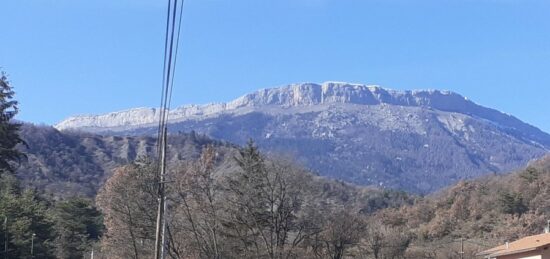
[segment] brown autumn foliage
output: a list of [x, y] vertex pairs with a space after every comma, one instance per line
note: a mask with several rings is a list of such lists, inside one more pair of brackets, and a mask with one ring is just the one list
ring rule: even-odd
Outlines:
[[[367, 216], [384, 207], [397, 207], [411, 200], [404, 194], [362, 188], [322, 179], [286, 161], [269, 160], [261, 154], [252, 143], [248, 146], [231, 156], [218, 156], [215, 147], [206, 147], [199, 158], [183, 161], [175, 168], [169, 171], [167, 194], [168, 205], [166, 254], [168, 258], [346, 258], [364, 253], [358, 249], [369, 227], [375, 224], [367, 222]], [[102, 240], [102, 253], [109, 258], [149, 258], [153, 249], [156, 208], [155, 165], [151, 162], [141, 162], [119, 168], [100, 191], [96, 202], [105, 215], [106, 233]]]
[[377, 212], [373, 218], [386, 226], [406, 229], [410, 230], [413, 236], [412, 243], [408, 250], [406, 255], [411, 258], [460, 258], [461, 242], [464, 247], [464, 258], [475, 258], [475, 254], [492, 246], [533, 234], [541, 234], [550, 216], [550, 155], [530, 164], [527, 168], [511, 174], [498, 176], [490, 176], [480, 179], [460, 182], [454, 186], [433, 195], [418, 199], [411, 205], [406, 205], [399, 208], [389, 208]]
[[[219, 156], [215, 148], [207, 146], [199, 158], [183, 161], [169, 174], [166, 254], [168, 258], [366, 258], [373, 259], [426, 258], [475, 258], [476, 253], [498, 243], [541, 232], [550, 213], [550, 157], [532, 164], [527, 169], [503, 176], [492, 176], [481, 179], [461, 182], [452, 187], [427, 197], [412, 197], [402, 193], [363, 188], [319, 178], [288, 162], [266, 159], [252, 144], [238, 152]], [[156, 198], [154, 163], [144, 162], [119, 168], [97, 196], [98, 204], [104, 212], [107, 232], [102, 241], [102, 252], [110, 258], [149, 258], [153, 250]]]
[[156, 220], [156, 206], [157, 202], [156, 191], [154, 188], [155, 177], [151, 173], [154, 167], [150, 162], [142, 162], [118, 168], [113, 175], [106, 183], [96, 198], [97, 205], [101, 208], [104, 216], [104, 224], [108, 231], [104, 236], [102, 240], [102, 250], [104, 254], [109, 254], [108, 258], [151, 258], [154, 242], [154, 228]]

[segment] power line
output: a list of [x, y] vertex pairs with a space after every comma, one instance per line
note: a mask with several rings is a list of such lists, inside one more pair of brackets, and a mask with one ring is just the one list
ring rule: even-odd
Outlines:
[[[166, 35], [165, 40], [164, 52], [163, 73], [162, 84], [161, 99], [159, 109], [159, 120], [157, 136], [157, 141], [158, 141], [160, 140], [163, 121], [163, 116], [162, 111], [165, 105], [164, 102], [164, 89], [166, 82], [167, 78], [166, 77], [166, 69], [167, 65], [166, 63], [168, 52], [168, 37], [170, 26], [170, 16], [171, 6], [170, 0], [169, 1], [167, 11], [167, 16], [165, 34]], [[160, 150], [161, 146], [159, 142], [157, 144], [157, 155], [160, 155]]]
[[[177, 32], [175, 49], [173, 65], [173, 70], [172, 74], [174, 78], [177, 62], [179, 48], [179, 44], [182, 20], [183, 20], [183, 12], [185, 0], [182, 0], [181, 3], [179, 11], [179, 16], [178, 27]], [[170, 86], [168, 98], [168, 106], [167, 104], [168, 110], [172, 107], [171, 106], [172, 95], [174, 83], [173, 77], [170, 84]]]
[[[158, 170], [156, 179], [158, 182], [158, 202], [156, 228], [155, 243], [155, 259], [159, 259], [164, 257], [165, 236], [166, 217], [165, 182], [167, 143], [167, 126], [172, 94], [179, 41], [182, 19], [184, 0], [178, 6], [178, 0], [168, 0], [167, 17], [166, 23], [163, 74], [161, 96], [161, 103], [159, 113], [159, 126], [157, 134], [157, 153], [158, 157], [157, 170]], [[179, 6], [179, 19], [177, 11]]]

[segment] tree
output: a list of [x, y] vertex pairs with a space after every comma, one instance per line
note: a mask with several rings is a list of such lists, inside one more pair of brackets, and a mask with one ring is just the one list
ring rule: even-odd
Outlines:
[[18, 102], [13, 99], [15, 94], [7, 79], [6, 73], [0, 71], [0, 175], [6, 172], [13, 173], [15, 169], [14, 162], [18, 162], [24, 155], [16, 149], [16, 145], [24, 143], [24, 142], [19, 135], [19, 131], [21, 124], [10, 122], [18, 112]]
[[178, 258], [195, 254], [200, 258], [210, 258], [214, 259], [221, 258], [226, 254], [222, 232], [223, 227], [220, 213], [223, 211], [223, 190], [216, 178], [216, 171], [215, 167], [216, 153], [212, 146], [208, 146], [203, 150], [199, 159], [197, 160], [186, 162], [183, 166], [179, 167], [177, 172], [174, 176], [175, 182], [169, 186], [170, 191], [173, 195], [169, 200], [171, 210], [170, 221], [167, 228], [170, 242], [170, 248], [169, 253]]
[[52, 223], [49, 219], [48, 208], [50, 204], [44, 200], [33, 190], [24, 190], [15, 176], [15, 163], [25, 156], [15, 148], [19, 144], [25, 144], [19, 135], [20, 125], [11, 121], [18, 112], [17, 101], [13, 100], [15, 94], [10, 85], [5, 72], [0, 72], [0, 218], [4, 224], [0, 231], [0, 241], [9, 248], [5, 258], [31, 258], [30, 249], [32, 245], [34, 256], [41, 258], [53, 258], [53, 250], [50, 243], [53, 238]]
[[90, 200], [83, 198], [72, 198], [65, 201], [59, 202], [56, 206], [54, 214], [55, 220], [56, 236], [56, 254], [58, 258], [83, 258], [84, 252], [89, 251], [94, 242], [99, 240], [103, 230], [102, 217], [101, 213], [93, 206]]
[[105, 184], [96, 197], [97, 204], [103, 213], [106, 232], [102, 239], [102, 251], [109, 255], [109, 258], [151, 258], [154, 247], [156, 219], [157, 195], [157, 183], [155, 162], [147, 161], [139, 161], [117, 169], [112, 176]]
[[353, 212], [351, 208], [342, 208], [329, 211], [329, 214], [326, 218], [322, 227], [322, 231], [316, 238], [316, 245], [314, 247], [314, 253], [320, 258], [343, 259], [346, 255], [346, 251], [358, 244], [366, 228], [366, 223], [363, 218], [360, 217], [357, 212]]
[[539, 176], [540, 174], [536, 168], [532, 167], [527, 167], [525, 170], [519, 173], [520, 178], [521, 178], [527, 182], [527, 183], [531, 183], [539, 179]]
[[392, 259], [403, 258], [404, 255], [411, 242], [411, 236], [405, 231], [403, 229], [380, 225], [380, 223], [375, 220], [373, 220], [367, 229], [366, 234], [362, 242], [361, 249], [365, 251], [365, 254], [370, 254], [376, 259]]
[[268, 258], [290, 258], [295, 257], [300, 245], [310, 233], [309, 222], [303, 219], [308, 217], [303, 213], [304, 197], [309, 191], [308, 184], [309, 180], [307, 175], [289, 163], [282, 161], [267, 161], [251, 140], [246, 147], [241, 150], [236, 158], [238, 169], [231, 174], [226, 183], [228, 211], [228, 217], [225, 223], [228, 227], [229, 235], [234, 236], [242, 242], [239, 247], [242, 251], [241, 257]]
[[42, 199], [32, 190], [23, 190], [13, 175], [5, 174], [0, 177], [0, 218], [3, 223], [0, 232], [0, 241], [2, 245], [8, 244], [8, 253], [5, 258], [31, 258], [30, 249], [33, 244], [33, 251], [36, 258], [53, 258], [53, 253], [52, 240], [54, 239], [53, 222], [51, 222], [48, 207], [51, 205], [46, 201]]
[[527, 211], [528, 211], [528, 207], [524, 204], [523, 199], [520, 193], [506, 191], [502, 191], [499, 196], [498, 201], [500, 206], [501, 212], [508, 214], [517, 214], [520, 216]]

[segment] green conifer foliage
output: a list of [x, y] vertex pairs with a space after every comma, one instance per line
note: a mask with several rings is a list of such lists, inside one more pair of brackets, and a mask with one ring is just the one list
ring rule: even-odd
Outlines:
[[57, 258], [83, 258], [84, 253], [90, 251], [93, 243], [98, 240], [103, 230], [103, 225], [101, 213], [94, 207], [91, 201], [83, 198], [74, 198], [57, 203], [54, 215], [56, 220], [56, 232], [57, 236], [55, 241], [56, 247], [56, 254]]
[[1, 71], [0, 76], [0, 174], [7, 172], [13, 173], [15, 169], [13, 162], [17, 162], [23, 157], [22, 153], [17, 150], [16, 146], [24, 142], [19, 135], [19, 131], [21, 124], [13, 123], [12, 120], [18, 112], [18, 102], [14, 100], [14, 93], [5, 73]]

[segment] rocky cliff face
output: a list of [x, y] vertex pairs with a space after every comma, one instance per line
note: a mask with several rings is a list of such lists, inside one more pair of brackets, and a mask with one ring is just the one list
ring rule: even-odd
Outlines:
[[[433, 90], [401, 91], [390, 90], [375, 86], [330, 82], [322, 84], [293, 84], [285, 87], [261, 90], [227, 103], [185, 106], [170, 111], [170, 131], [195, 131], [240, 144], [253, 137], [264, 150], [290, 156], [321, 174], [330, 177], [367, 185], [378, 185], [420, 192], [431, 192], [460, 179], [469, 178], [492, 172], [498, 173], [521, 167], [530, 160], [546, 153], [550, 147], [550, 135], [509, 115], [479, 105], [456, 93]], [[158, 110], [142, 108], [128, 111], [96, 116], [82, 116], [70, 118], [57, 125], [57, 129], [74, 129], [109, 134], [138, 135], [155, 133]]]
[[[265, 106], [276, 106], [287, 107], [306, 106], [336, 103], [343, 103], [367, 105], [377, 105], [384, 104], [404, 106], [427, 106], [442, 110], [456, 109], [456, 107], [471, 108], [466, 106], [477, 106], [460, 95], [448, 92], [436, 91], [401, 91], [387, 90], [380, 87], [342, 83], [333, 83], [329, 82], [320, 85], [308, 83], [291, 85], [280, 88], [265, 89], [241, 97], [227, 103], [221, 103], [202, 105], [189, 105], [180, 107], [170, 111], [170, 121], [176, 121], [197, 116], [206, 116], [248, 108], [259, 108]], [[148, 108], [138, 108], [125, 111], [111, 113], [103, 115], [81, 116], [68, 118], [55, 126], [59, 129], [85, 128], [91, 131], [105, 131], [112, 127], [129, 127], [155, 123], [158, 119], [160, 109]]]

